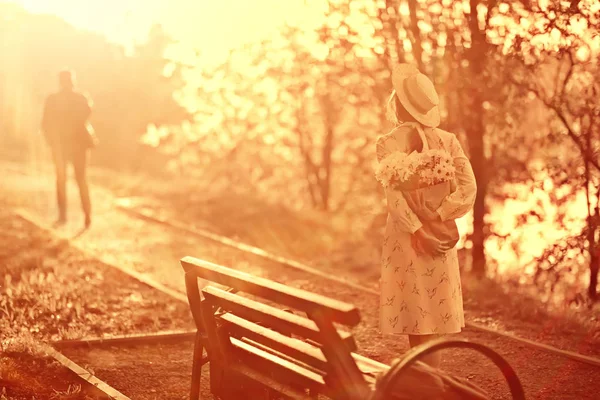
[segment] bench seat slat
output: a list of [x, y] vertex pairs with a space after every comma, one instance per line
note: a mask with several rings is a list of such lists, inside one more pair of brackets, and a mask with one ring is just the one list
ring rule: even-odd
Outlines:
[[242, 375], [268, 387], [282, 395], [287, 399], [294, 400], [314, 400], [314, 397], [294, 390], [282, 383], [277, 381], [269, 376], [253, 369], [243, 364], [231, 365], [231, 370], [238, 374]]
[[317, 312], [327, 316], [332, 321], [349, 326], [356, 326], [360, 321], [359, 310], [353, 305], [303, 290], [291, 287], [263, 278], [257, 277], [232, 269], [188, 256], [181, 259], [181, 263], [186, 273], [186, 279], [200, 278], [214, 282], [288, 306], [305, 312], [309, 315]]
[[375, 371], [379, 372], [382, 371], [386, 371], [390, 368], [389, 365], [385, 364], [369, 358], [356, 353], [352, 353], [353, 358], [363, 367], [362, 369], [370, 371]]
[[241, 340], [252, 345], [253, 346], [263, 350], [272, 354], [276, 356], [287, 360], [306, 369], [310, 370], [315, 373], [322, 375], [323, 371], [316, 368], [297, 359], [278, 351], [273, 348], [251, 339], [247, 337], [243, 337]]
[[239, 339], [231, 337], [231, 342], [236, 354], [244, 358], [251, 358], [253, 362], [245, 362], [246, 365], [253, 365], [255, 370], [261, 370], [261, 366], [268, 365], [267, 370], [273, 374], [275, 379], [281, 380], [286, 384], [294, 383], [306, 388], [316, 389], [318, 391], [323, 392], [326, 388], [325, 382], [323, 376], [277, 356]]
[[[213, 303], [213, 304], [253, 322], [259, 322], [282, 332], [288, 332], [317, 342], [321, 339], [321, 334], [316, 324], [310, 319], [290, 313], [285, 311], [223, 290], [212, 286], [208, 286], [202, 289], [203, 295]], [[357, 347], [352, 334], [346, 331], [338, 330], [338, 332], [350, 351], [355, 351]]]
[[[288, 358], [288, 360], [302, 366], [306, 364], [306, 369], [312, 369], [317, 373], [325, 373], [327, 366], [327, 361], [319, 348], [305, 342], [292, 338], [290, 338], [267, 328], [260, 326], [231, 314], [224, 314], [220, 318], [227, 323], [232, 331], [237, 331], [238, 334], [243, 335], [255, 342], [255, 346], [259, 347], [266, 351], [270, 351], [274, 354]], [[387, 365], [368, 358], [356, 353], [351, 354], [365, 378], [370, 383], [374, 383], [375, 377], [379, 374], [387, 371], [390, 367]]]
[[247, 337], [257, 342], [267, 346], [275, 350], [309, 365], [314, 368], [321, 371], [325, 371], [327, 367], [327, 361], [319, 348], [313, 346], [309, 344], [296, 339], [285, 336], [268, 328], [263, 327], [232, 314], [228, 313], [219, 317], [221, 321], [228, 322], [225, 326], [229, 331], [235, 335], [242, 337]]

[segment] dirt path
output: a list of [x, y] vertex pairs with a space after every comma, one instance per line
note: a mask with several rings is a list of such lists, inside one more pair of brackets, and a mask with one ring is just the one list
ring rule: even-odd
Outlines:
[[[122, 213], [114, 207], [115, 198], [110, 192], [98, 187], [93, 188], [95, 218], [91, 229], [75, 238], [81, 222], [76, 189], [72, 184], [69, 188], [70, 215], [76, 220], [57, 232], [108, 264], [117, 264], [147, 275], [176, 290], [184, 291], [183, 273], [177, 261], [187, 254], [233, 267], [357, 304], [361, 310], [363, 322], [355, 332], [361, 353], [385, 362], [401, 355], [408, 348], [406, 340], [382, 337], [377, 330], [378, 298], [372, 295], [357, 294], [355, 290], [329, 281], [312, 279], [305, 274], [236, 251], [164, 226], [152, 224]], [[529, 399], [594, 399], [600, 387], [600, 369], [526, 347], [511, 340], [484, 333], [467, 330], [460, 336], [488, 344], [506, 357], [516, 369], [526, 389]], [[17, 168], [3, 166], [0, 170], [3, 180], [0, 189], [0, 204], [13, 208], [21, 208], [37, 218], [41, 224], [51, 224], [55, 213], [52, 177], [24, 175]], [[499, 373], [487, 362], [471, 353], [449, 351], [445, 356], [444, 368], [458, 375], [467, 377], [483, 387], [496, 398], [509, 398]], [[552, 336], [552, 321], [545, 321], [533, 335], [565, 342], [565, 338]], [[575, 337], [568, 347], [588, 352], [593, 351], [585, 338]], [[477, 301], [467, 299], [468, 309], [467, 318], [481, 318], [485, 313], [477, 309]]]

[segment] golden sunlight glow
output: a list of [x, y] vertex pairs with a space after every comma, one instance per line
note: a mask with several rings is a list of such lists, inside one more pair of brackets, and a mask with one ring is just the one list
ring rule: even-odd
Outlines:
[[189, 48], [194, 48], [208, 59], [224, 57], [230, 49], [271, 36], [284, 24], [295, 24], [309, 29], [322, 21], [324, 3], [320, 1], [290, 0], [283, 1], [277, 0], [173, 0], [169, 1], [159, 0], [8, 0], [6, 1], [19, 4], [30, 12], [55, 15], [78, 28], [99, 32], [111, 40], [129, 46], [143, 40], [153, 24], [161, 24], [174, 39]]
[[55, 15], [78, 28], [99, 32], [114, 40], [126, 42], [137, 39], [141, 39], [148, 27], [147, 18], [157, 15], [157, 1], [131, 0], [120, 1], [116, 0], [93, 1], [87, 0], [82, 1], [72, 0], [8, 0], [8, 2], [19, 4], [29, 11], [34, 13]]

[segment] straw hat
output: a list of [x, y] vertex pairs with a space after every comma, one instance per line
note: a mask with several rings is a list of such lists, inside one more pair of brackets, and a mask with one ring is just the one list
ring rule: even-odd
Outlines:
[[411, 115], [420, 123], [428, 127], [437, 127], [440, 123], [440, 114], [438, 106], [439, 102], [439, 97], [433, 84], [429, 78], [423, 74], [415, 67], [409, 64], [399, 64], [392, 70], [392, 83], [397, 96], [400, 102]]

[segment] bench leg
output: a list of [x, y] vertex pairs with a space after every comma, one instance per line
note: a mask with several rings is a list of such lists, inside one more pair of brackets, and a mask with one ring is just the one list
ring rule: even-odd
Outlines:
[[203, 354], [203, 345], [201, 333], [197, 331], [194, 347], [191, 390], [190, 400], [199, 400], [201, 397], [201, 375], [203, 362], [202, 358]]

